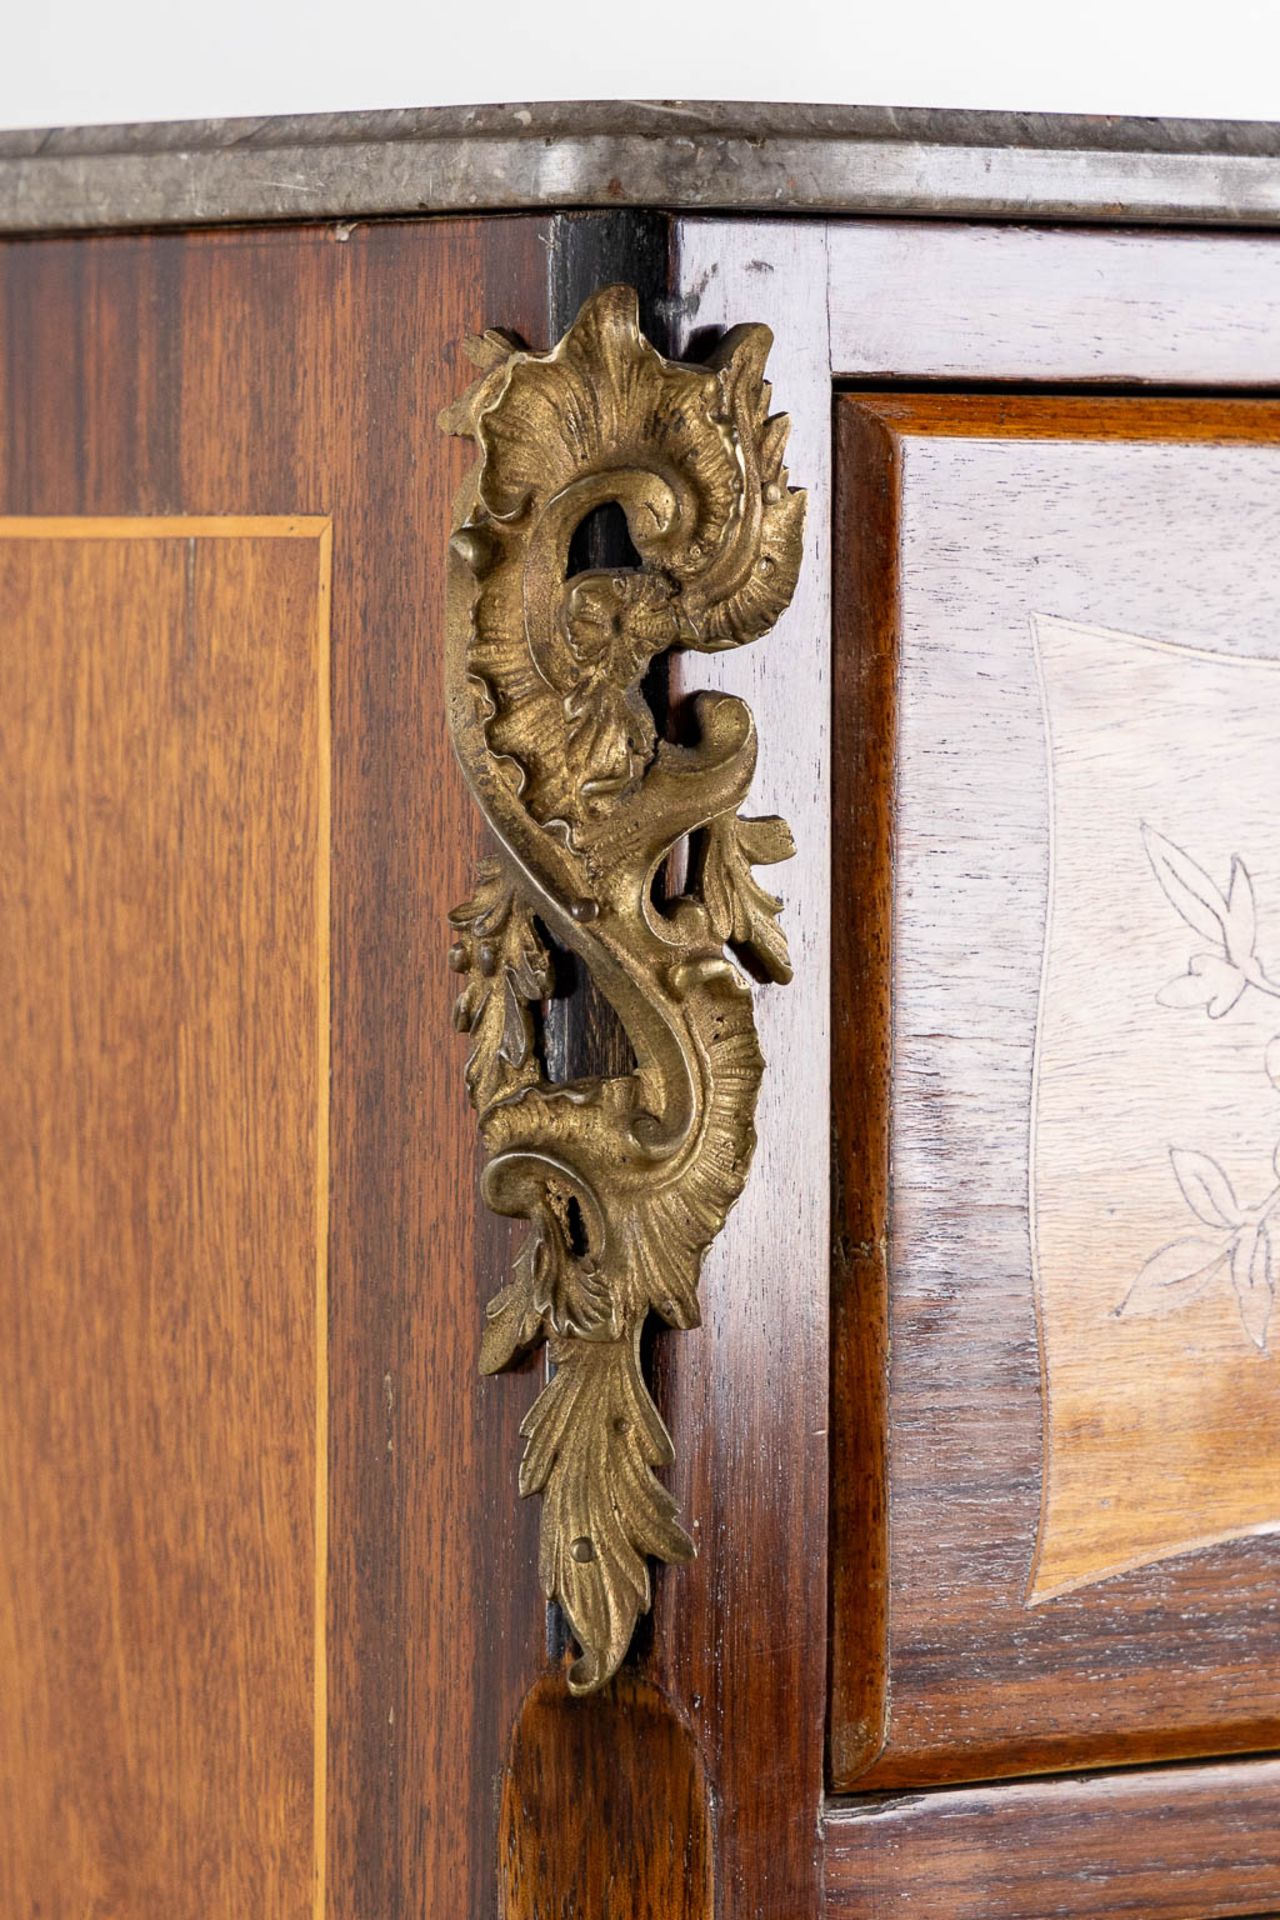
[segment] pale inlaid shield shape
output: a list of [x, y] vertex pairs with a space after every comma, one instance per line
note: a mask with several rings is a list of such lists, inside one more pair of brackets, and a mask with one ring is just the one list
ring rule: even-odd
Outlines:
[[1051, 782], [1050, 881], [1035, 1055], [1030, 1165], [1031, 1231], [1045, 1398], [1045, 1477], [1030, 1602], [1210, 1543], [1280, 1528], [1280, 1016], [1280, 662], [1218, 653], [1041, 616], [1033, 619]]

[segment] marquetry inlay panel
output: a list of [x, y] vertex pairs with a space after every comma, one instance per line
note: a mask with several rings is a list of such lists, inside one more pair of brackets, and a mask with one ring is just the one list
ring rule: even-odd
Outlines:
[[878, 1787], [1269, 1747], [1280, 1735], [1273, 1615], [1280, 1515], [1280, 1360], [1274, 1299], [1280, 1243], [1280, 562], [1280, 417], [1264, 404], [945, 396], [844, 402], [841, 617], [851, 634], [838, 681], [848, 707], [834, 917], [847, 948], [836, 991], [844, 1223], [838, 1249], [835, 1777]]
[[1043, 1355], [1047, 1448], [1042, 1520], [1029, 1597], [1037, 1603], [1086, 1582], [1240, 1535], [1280, 1527], [1280, 1376], [1272, 1310], [1280, 1263], [1280, 812], [1268, 800], [1280, 762], [1280, 662], [1039, 617], [1031, 622], [1040, 672], [1050, 770], [1049, 895], [1035, 1051], [1029, 1211]]

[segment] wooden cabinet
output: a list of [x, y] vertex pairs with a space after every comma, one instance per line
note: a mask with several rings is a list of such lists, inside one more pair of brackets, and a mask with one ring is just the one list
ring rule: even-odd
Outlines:
[[[417, 1920], [732, 1920], [1262, 1916], [1280, 1909], [1280, 1313], [1280, 834], [1273, 791], [1280, 744], [1280, 244], [1275, 131], [785, 110], [581, 107], [23, 137], [0, 140], [0, 613], [8, 670], [0, 717], [0, 1128], [9, 1180], [0, 1249], [0, 1909], [20, 1920]], [[563, 1541], [517, 1484], [538, 1390], [607, 1345], [609, 1286], [644, 1269], [642, 1374], [574, 1456]], [[580, 1179], [584, 1112], [627, 1179], [662, 1160], [666, 1080], [704, 1051], [713, 1178], [662, 1216], [644, 1257], [609, 1265], [638, 1214]], [[624, 1566], [635, 1571], [620, 1671], [581, 1696], [568, 1676]], [[563, 1151], [530, 1189], [491, 1171], [541, 1101]], [[661, 782], [674, 826], [631, 893], [620, 883]], [[714, 764], [726, 795], [678, 810]], [[525, 1478], [546, 1487], [564, 1431]]]

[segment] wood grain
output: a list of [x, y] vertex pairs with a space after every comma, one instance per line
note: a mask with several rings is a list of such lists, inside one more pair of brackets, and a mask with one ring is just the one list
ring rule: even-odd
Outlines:
[[[466, 894], [481, 835], [446, 740], [441, 674], [443, 555], [466, 450], [437, 433], [435, 415], [472, 377], [457, 345], [463, 335], [497, 323], [545, 339], [545, 224], [521, 219], [39, 241], [0, 248], [0, 511], [17, 515], [321, 514], [333, 518], [332, 1102], [331, 1111], [327, 1886], [317, 1896], [334, 1920], [417, 1920], [447, 1897], [469, 1915], [493, 1910], [498, 1779], [518, 1705], [544, 1666], [544, 1618], [536, 1583], [536, 1513], [515, 1494], [520, 1421], [534, 1383], [475, 1377], [483, 1307], [511, 1258], [506, 1226], [486, 1219], [476, 1197], [477, 1155], [450, 1010], [446, 910]], [[261, 1898], [207, 1898], [198, 1912], [282, 1913], [303, 1860], [310, 1875], [310, 1696], [258, 1760], [255, 1783], [286, 1743], [274, 1790], [245, 1811], [245, 1835], [288, 1825], [286, 1880], [236, 1832], [242, 1813], [217, 1771], [175, 1824], [212, 1873], [256, 1875]], [[161, 1664], [168, 1710], [195, 1729], [200, 1667], [184, 1651], [205, 1605], [192, 1578], [167, 1614], [138, 1602], [123, 1631], [133, 1660]], [[51, 1702], [68, 1731], [47, 1762], [57, 1769], [100, 1736], [94, 1692]], [[312, 1043], [286, 1054], [282, 1028], [268, 1110], [302, 1098]], [[136, 1253], [116, 1283], [140, 1316], [172, 1281]], [[272, 1636], [246, 1620], [247, 1689], [261, 1670], [261, 1712], [271, 1710], [275, 1652]], [[143, 1872], [152, 1822], [113, 1827], [113, 1873]], [[104, 1893], [100, 1914], [181, 1913], [189, 1891], [167, 1884], [148, 1905]], [[97, 1450], [88, 1435], [60, 1499], [89, 1515]], [[296, 729], [250, 711], [238, 717], [249, 739], [288, 756]], [[154, 1461], [132, 1477], [130, 1497], [148, 1527], [178, 1526], [148, 1504]], [[284, 1465], [272, 1447], [246, 1477], [247, 1513]], [[310, 1495], [303, 1486], [294, 1522], [310, 1555]], [[208, 1408], [208, 1430], [220, 1440], [237, 1409]], [[28, 1114], [3, 1097], [7, 1123], [25, 1141]], [[246, 1121], [213, 1097], [209, 1126]], [[94, 1782], [100, 1807], [119, 1793], [108, 1772]], [[309, 1444], [307, 1400], [288, 1431]], [[297, 1626], [310, 1646], [310, 1585]], [[17, 805], [6, 755], [0, 793]], [[27, 1822], [43, 1830], [43, 1817], [24, 1794]], [[284, 1540], [280, 1578], [295, 1564]]]
[[[683, 1881], [613, 1877], [614, 1906], [704, 1899], [706, 1792], [717, 1897], [726, 1920], [788, 1920], [819, 1908], [827, 1550], [827, 1314], [836, 1314], [833, 1773], [851, 1780], [889, 1729], [874, 1784], [1214, 1750], [1280, 1738], [1273, 1682], [1274, 1577], [1266, 1542], [1241, 1543], [1104, 1584], [1027, 1615], [1020, 1602], [1039, 1505], [1039, 1380], [1024, 1228], [999, 1154], [942, 1074], [921, 1107], [943, 1156], [925, 1287], [895, 1259], [893, 1402], [876, 1394], [884, 1375], [884, 1107], [874, 1078], [885, 1035], [837, 1000], [838, 1228], [834, 1306], [828, 1304], [828, 911], [831, 808], [827, 569], [831, 368], [873, 377], [1190, 381], [1245, 387], [1275, 379], [1274, 250], [1251, 238], [1021, 234], [897, 226], [678, 221], [668, 312], [690, 351], [743, 318], [772, 322], [777, 403], [793, 412], [792, 475], [811, 495], [809, 572], [779, 633], [739, 660], [701, 661], [676, 686], [731, 684], [754, 705], [763, 744], [754, 804], [790, 817], [802, 853], [778, 878], [798, 966], [794, 985], [759, 998], [767, 1074], [755, 1172], [704, 1277], [705, 1330], [656, 1347], [659, 1396], [678, 1439], [677, 1495], [699, 1528], [699, 1562], [660, 1579], [643, 1668], [593, 1720], [562, 1721], [535, 1575], [537, 1515], [513, 1484], [533, 1378], [474, 1379], [482, 1309], [511, 1259], [508, 1229], [478, 1205], [477, 1156], [448, 1009], [445, 910], [465, 894], [482, 836], [445, 741], [439, 655], [444, 540], [466, 450], [437, 436], [434, 416], [469, 380], [456, 343], [487, 324], [549, 339], [548, 222], [516, 218], [10, 243], [0, 250], [0, 512], [21, 516], [325, 516], [334, 526], [328, 1500], [281, 1445], [248, 1468], [234, 1446], [186, 1489], [193, 1503], [244, 1471], [233, 1527], [268, 1526], [264, 1576], [290, 1592], [289, 1634], [242, 1639], [262, 1699], [235, 1696], [232, 1728], [276, 1698], [271, 1661], [291, 1665], [288, 1716], [192, 1799], [127, 1802], [128, 1769], [87, 1771], [108, 1671], [41, 1697], [56, 1722], [42, 1776], [81, 1784], [55, 1808], [22, 1792], [21, 1872], [63, 1820], [68, 1860], [96, 1861], [75, 1891], [90, 1915], [126, 1913], [131, 1872], [162, 1912], [242, 1910], [372, 1920], [493, 1912], [503, 1769], [509, 1899], [574, 1912], [574, 1873], [603, 1874], [600, 1831], [622, 1850], [669, 1817], [696, 1871]], [[869, 518], [840, 564], [878, 577], [838, 652], [836, 872], [862, 903], [836, 947], [864, 1009], [884, 1008], [889, 821], [881, 762], [894, 729], [888, 613], [923, 578], [953, 606], [1021, 540], [1066, 567], [1060, 499], [989, 485], [993, 441], [1052, 457], [1059, 440], [1164, 456], [1178, 439], [1194, 484], [1166, 495], [1185, 552], [1133, 544], [1141, 489], [1112, 510], [1105, 567], [1066, 568], [1065, 617], [1097, 622], [1089, 581], [1148, 580], [1165, 617], [1270, 617], [1266, 500], [1207, 521], [1201, 461], [1277, 437], [1265, 406], [885, 399], [842, 430], [843, 499]], [[1067, 1792], [1065, 1782], [903, 1798], [853, 1839], [844, 1809], [831, 1816], [827, 1866], [832, 1910], [855, 1913], [869, 1887], [884, 1910], [980, 1912], [1034, 1912], [1031, 1876], [1068, 1854], [1051, 1799], [1020, 1829], [1013, 1794]], [[1238, 1913], [1274, 1903], [1275, 1781], [1243, 1764], [1131, 1778], [1186, 1817], [1088, 1828], [1099, 1848], [1074, 1911]], [[112, 1336], [137, 1370], [158, 1339], [152, 1261], [132, 1252], [113, 1282], [127, 1305], [119, 1327], [77, 1323], [59, 1294], [34, 1381], [56, 1375], [77, 1467], [33, 1508], [93, 1544], [97, 1467], [150, 1552], [176, 1538], [146, 1490], [190, 1463], [141, 1425], [149, 1469], [121, 1491], [126, 1436], [102, 1370], [73, 1406], [69, 1387]], [[208, 1593], [189, 1577], [166, 1613], [135, 1592], [118, 1643], [135, 1664], [174, 1648], [158, 1697], [196, 1743], [208, 1647], [187, 1653]], [[947, 528], [931, 562], [897, 519], [903, 450], [952, 438], [953, 469], [934, 489]], [[323, 1407], [307, 1400], [325, 1334], [299, 1295], [290, 1323], [249, 1362], [288, 1352], [303, 1437], [324, 1444]], [[318, 1113], [314, 1050], [288, 1052], [277, 1020], [257, 1064], [278, 1063], [261, 1111]], [[545, 1862], [524, 1812], [558, 1805], [576, 1768], [632, 1740], [617, 1780], [591, 1761], [588, 1826], [558, 1823]], [[936, 1829], [910, 1823], [941, 1806], [1004, 1817], [921, 1892]], [[263, 708], [233, 742], [299, 781], [296, 701], [276, 729]], [[45, 1445], [22, 1340], [9, 1343], [19, 1457]], [[948, 770], [1010, 755], [963, 732], [937, 766], [935, 825], [955, 819]], [[142, 969], [110, 979], [131, 1010], [160, 965], [151, 928], [129, 922]], [[1196, 541], [1242, 558], [1230, 589], [1187, 578]], [[298, 607], [289, 595], [263, 659], [244, 651], [244, 686], [272, 673]], [[312, 1744], [324, 1667], [308, 1668], [318, 1592], [328, 1655], [326, 1737]], [[125, 823], [89, 813], [129, 896]], [[14, 1166], [32, 1153], [28, 1112], [0, 1096]], [[256, 1513], [248, 1496], [293, 1474], [301, 1502]], [[888, 1430], [895, 1520], [886, 1542], [879, 1444]], [[196, 750], [162, 769], [183, 793], [204, 765]], [[274, 1400], [261, 1416], [296, 1445], [300, 1425]], [[144, 680], [164, 657], [133, 641], [127, 666]], [[974, 938], [960, 928], [950, 979], [963, 985]], [[55, 1595], [75, 1567], [65, 1539], [52, 1551]], [[171, 736], [120, 741], [129, 768]], [[966, 1231], [1003, 1259], [963, 1267]], [[270, 846], [270, 863], [301, 873], [293, 840]], [[111, 1140], [108, 1169], [140, 1149], [127, 1129]], [[222, 1096], [197, 1117], [208, 1133], [230, 1124]], [[32, 1298], [8, 1281], [4, 1311], [31, 1317]], [[989, 867], [993, 825], [983, 818], [969, 842]], [[218, 815], [226, 833], [247, 804], [238, 786]], [[0, 807], [22, 807], [4, 754]], [[314, 920], [288, 968], [317, 952]], [[6, 1490], [27, 1523], [31, 1483]], [[110, 1081], [94, 1126], [128, 1090]], [[324, 1870], [310, 1883], [313, 1817]], [[70, 1100], [56, 1126], [91, 1124]], [[982, 718], [991, 681], [961, 711]]]
[[624, 1670], [597, 1698], [572, 1699], [562, 1675], [549, 1676], [532, 1689], [515, 1728], [503, 1786], [499, 1841], [499, 1920], [595, 1920], [595, 1916], [625, 1916], [625, 1920], [714, 1920], [714, 1858], [709, 1789], [696, 1742], [676, 1711], [653, 1685]]
[[928, 1916], [928, 1920], [1030, 1920], [1203, 1920], [1275, 1914], [1280, 1878], [1280, 1761], [1264, 1760], [906, 1795], [831, 1808], [826, 1820], [826, 1914], [833, 1920], [898, 1920], [899, 1916]]
[[833, 1130], [831, 1309], [831, 1577], [829, 1767], [834, 1780], [853, 1780], [882, 1749], [889, 1725], [887, 1499], [889, 1284], [892, 856], [898, 593], [896, 508], [899, 479], [895, 440], [872, 408], [841, 407], [837, 413], [834, 513], [836, 564], [833, 582], [833, 864], [844, 909], [831, 914]]
[[1280, 1347], [1271, 1337], [1280, 1261], [1272, 1218], [1280, 1202], [1277, 1097], [1280, 1086], [1280, 985], [1266, 970], [1280, 954], [1280, 836], [1259, 801], [1280, 761], [1280, 660], [1177, 644], [1037, 615], [1033, 627], [1048, 766], [1050, 882], [1036, 1032], [1029, 1161], [1030, 1233], [1042, 1362], [1045, 1451], [1041, 1520], [1026, 1600], [1033, 1606], [1116, 1573], [1252, 1534], [1280, 1533]]
[[867, 379], [1156, 383], [1188, 387], [1265, 388], [1280, 382], [1280, 252], [1269, 239], [1247, 235], [1002, 228], [945, 222], [849, 221], [829, 226], [832, 369], [844, 378]]
[[676, 697], [703, 686], [724, 687], [747, 699], [756, 718], [761, 750], [748, 811], [786, 816], [798, 843], [796, 859], [769, 872], [769, 886], [781, 896], [796, 975], [787, 988], [760, 991], [755, 1010], [766, 1066], [756, 1117], [758, 1145], [747, 1187], [708, 1256], [701, 1285], [704, 1326], [696, 1335], [657, 1343], [659, 1373], [679, 1455], [672, 1481], [698, 1541], [698, 1562], [662, 1577], [656, 1600], [652, 1675], [697, 1731], [723, 1819], [717, 1825], [718, 1894], [726, 1916], [782, 1920], [816, 1910], [820, 1885], [816, 1832], [821, 1791], [825, 1663], [829, 1170], [829, 981], [830, 729], [828, 540], [831, 460], [824, 234], [820, 226], [686, 221], [675, 230], [683, 341], [695, 355], [721, 328], [747, 320], [769, 323], [776, 338], [767, 368], [777, 409], [793, 416], [787, 459], [792, 482], [808, 489], [805, 564], [792, 605], [769, 637], [737, 654], [689, 658], [675, 672]]
[[328, 1055], [328, 521], [87, 519], [0, 520], [0, 581], [7, 691], [0, 715], [0, 922], [6, 959], [0, 1009], [6, 1092], [0, 1106], [7, 1230], [0, 1242], [0, 1446], [6, 1465], [0, 1481], [0, 1664], [6, 1711], [0, 1718], [0, 1905], [13, 1914], [311, 1914], [316, 1755], [324, 1755], [324, 1648], [314, 1598], [323, 1591], [324, 1407]]
[[[874, 1241], [855, 1198], [866, 1186], [869, 1111], [890, 1154], [890, 1383], [879, 1413], [888, 1430], [889, 1519], [857, 1434], [877, 1413], [848, 1407], [885, 1332], [875, 1285], [844, 1289], [837, 1265], [835, 1623], [831, 1743], [834, 1782], [885, 1787], [1093, 1764], [1268, 1749], [1280, 1735], [1272, 1614], [1275, 1544], [1262, 1538], [1162, 1561], [1027, 1608], [1042, 1489], [1042, 1394], [1030, 1241], [1031, 1088], [1049, 876], [1049, 767], [1029, 619], [1033, 613], [1142, 634], [1167, 646], [1276, 658], [1275, 487], [1280, 474], [1280, 408], [1265, 403], [938, 398], [839, 401], [841, 512], [868, 515], [855, 538], [845, 522], [837, 558], [837, 668], [842, 710], [865, 675], [881, 673], [886, 604], [893, 603], [898, 711], [879, 725], [880, 781], [858, 777], [856, 721], [841, 713], [847, 806], [837, 806], [837, 921], [847, 918], [836, 998], [858, 1019], [857, 986], [891, 941], [893, 1027], [887, 1110], [875, 1107], [877, 1063], [835, 1029], [857, 1081], [837, 1073], [836, 1122], [850, 1242]], [[1243, 1334], [1238, 1357], [1259, 1376], [1248, 1394], [1219, 1396], [1200, 1353], [1202, 1438], [1229, 1480], [1232, 1456], [1269, 1458], [1257, 1396], [1277, 1388]], [[1163, 1496], [1134, 1433], [1111, 1431], [1108, 1526], [1139, 1538]], [[884, 1751], [868, 1772], [867, 1697], [877, 1664], [862, 1606], [884, 1566], [889, 1598], [881, 1654], [891, 1709]], [[868, 849], [884, 848], [884, 783], [893, 790], [892, 896], [866, 888]], [[1133, 1404], [1154, 1436], [1168, 1365], [1133, 1375]], [[1107, 722], [1110, 742], [1145, 719], [1133, 698]], [[1179, 1474], [1179, 1418], [1170, 1417], [1160, 1473]], [[1106, 1180], [1088, 1179], [1077, 1204], [1113, 1207]], [[1225, 746], [1204, 728], [1205, 778]], [[1137, 840], [1135, 896], [1150, 875]], [[1262, 1126], [1267, 1080], [1256, 1062]]]

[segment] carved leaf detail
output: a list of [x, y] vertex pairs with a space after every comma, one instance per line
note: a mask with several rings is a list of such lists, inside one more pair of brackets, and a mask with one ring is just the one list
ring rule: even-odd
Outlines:
[[626, 1265], [635, 1304], [657, 1313], [672, 1326], [686, 1329], [700, 1324], [697, 1287], [702, 1258], [743, 1187], [756, 1140], [751, 1118], [764, 1065], [756, 1034], [749, 997], [738, 974], [724, 962], [711, 961], [686, 1005], [692, 1042], [705, 1071], [708, 1095], [702, 1117], [701, 1152], [690, 1161], [681, 1182], [657, 1184], [639, 1200], [626, 1223]]
[[783, 903], [758, 884], [752, 871], [753, 865], [778, 863], [794, 856], [794, 841], [786, 822], [776, 817], [746, 819], [740, 816], [720, 816], [707, 830], [699, 877], [702, 894], [716, 939], [752, 954], [769, 977], [778, 982], [790, 981], [792, 972], [786, 936], [777, 919]]
[[549, 995], [552, 986], [550, 958], [534, 926], [534, 918], [499, 861], [488, 861], [479, 868], [477, 894], [450, 914], [450, 921], [463, 937], [451, 948], [450, 964], [467, 979], [455, 1006], [455, 1024], [473, 1038], [467, 1066], [467, 1088], [474, 1104], [482, 1114], [495, 1100], [539, 1079], [539, 1067], [534, 1055], [534, 1029], [529, 1007]]
[[480, 1366], [483, 1373], [499, 1372], [546, 1332], [591, 1335], [608, 1325], [615, 1335], [614, 1306], [606, 1282], [585, 1258], [575, 1257], [551, 1208], [543, 1208], [535, 1215], [530, 1232], [515, 1261], [513, 1282], [490, 1301], [482, 1340]]
[[481, 1341], [479, 1367], [482, 1374], [494, 1374], [510, 1366], [519, 1355], [537, 1343], [543, 1336], [541, 1312], [534, 1306], [533, 1292], [525, 1273], [517, 1267], [517, 1278], [489, 1301]]
[[694, 1557], [693, 1543], [675, 1519], [676, 1502], [653, 1474], [654, 1467], [669, 1465], [674, 1457], [669, 1435], [647, 1391], [640, 1368], [637, 1334], [623, 1341], [558, 1341], [552, 1346], [556, 1372], [521, 1426], [527, 1445], [520, 1475], [521, 1493], [544, 1495], [539, 1568], [545, 1590], [558, 1596], [583, 1651], [570, 1676], [575, 1690], [588, 1691], [616, 1669], [631, 1639], [638, 1616], [651, 1603], [647, 1554], [678, 1562]]

